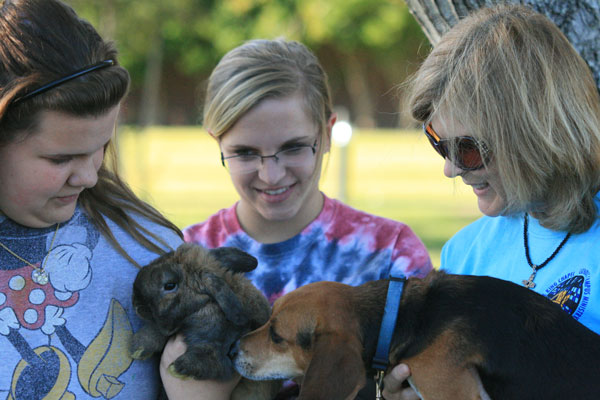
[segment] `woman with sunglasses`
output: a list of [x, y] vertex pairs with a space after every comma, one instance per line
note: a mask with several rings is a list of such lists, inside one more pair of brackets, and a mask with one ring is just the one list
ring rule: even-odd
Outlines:
[[[444, 174], [450, 178], [459, 177], [474, 190], [483, 217], [461, 230], [443, 247], [440, 267], [451, 273], [493, 276], [517, 283], [546, 296], [587, 327], [600, 333], [600, 223], [598, 217], [600, 178], [600, 101], [596, 84], [588, 67], [556, 26], [545, 17], [523, 6], [506, 5], [480, 11], [464, 19], [443, 36], [419, 69], [413, 81], [410, 107], [413, 117], [423, 124], [425, 134], [435, 149], [445, 159]], [[406, 365], [396, 367], [385, 379], [387, 400], [418, 398], [412, 390], [403, 390], [401, 382], [410, 374]]]
[[90, 399], [95, 398], [156, 399], [160, 385], [157, 361], [132, 361], [127, 347], [132, 333], [142, 325], [131, 306], [132, 285], [140, 267], [183, 242], [181, 232], [154, 209], [136, 197], [121, 180], [115, 168], [116, 155], [113, 141], [120, 107], [129, 86], [129, 74], [119, 63], [114, 45], [103, 40], [88, 22], [79, 18], [70, 7], [57, 0], [0, 0], [0, 345], [1, 349], [0, 390], [6, 399]]
[[207, 247], [234, 246], [254, 255], [260, 263], [248, 276], [271, 302], [301, 285], [322, 280], [339, 281], [356, 286], [370, 280], [388, 278], [390, 274], [424, 276], [433, 268], [425, 247], [409, 227], [402, 223], [374, 216], [354, 209], [321, 193], [319, 186], [323, 156], [330, 150], [331, 130], [336, 118], [332, 108], [326, 74], [315, 56], [299, 42], [279, 40], [252, 40], [232, 50], [222, 58], [209, 78], [204, 107], [204, 127], [219, 144], [222, 161], [240, 198], [234, 205], [218, 212], [202, 223], [191, 226], [184, 230], [185, 239]]

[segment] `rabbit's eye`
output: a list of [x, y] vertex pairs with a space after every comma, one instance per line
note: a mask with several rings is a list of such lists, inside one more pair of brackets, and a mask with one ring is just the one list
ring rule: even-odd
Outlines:
[[174, 291], [176, 290], [178, 286], [177, 283], [170, 282], [166, 282], [163, 287], [164, 291], [169, 292]]

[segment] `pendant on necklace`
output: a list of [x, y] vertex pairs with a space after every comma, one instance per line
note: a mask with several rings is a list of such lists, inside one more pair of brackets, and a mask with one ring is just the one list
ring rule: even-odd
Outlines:
[[536, 265], [532, 265], [533, 272], [529, 278], [530, 279], [524, 280], [522, 281], [523, 285], [528, 288], [535, 288], [536, 284], [532, 281], [535, 279], [536, 273], [538, 266]]
[[35, 269], [32, 274], [32, 280], [36, 283], [40, 285], [45, 285], [49, 282], [48, 274], [45, 270], [37, 269]]

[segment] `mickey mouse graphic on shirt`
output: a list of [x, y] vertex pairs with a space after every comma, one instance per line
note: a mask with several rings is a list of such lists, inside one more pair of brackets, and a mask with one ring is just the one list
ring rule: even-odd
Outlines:
[[[92, 254], [99, 240], [99, 233], [82, 213], [76, 213], [72, 219], [55, 234], [55, 227], [35, 231], [19, 225], [8, 219], [0, 220], [0, 241], [14, 253], [38, 268], [33, 267], [0, 248], [0, 334], [18, 353], [21, 358], [14, 367], [9, 389], [1, 386], [0, 390], [9, 392], [7, 399], [39, 399], [43, 398], [74, 399], [75, 395], [68, 390], [69, 385], [73, 385], [72, 370], [76, 367], [79, 384], [84, 391], [92, 397], [112, 398], [124, 387], [117, 377], [127, 370], [132, 361], [127, 353], [123, 351], [132, 333], [131, 325], [121, 304], [113, 299], [110, 304], [105, 323], [89, 344], [85, 345], [78, 340], [69, 328], [69, 321], [64, 317], [65, 310], [79, 305], [81, 292], [88, 288], [93, 276], [91, 264]], [[41, 265], [48, 275], [47, 282], [35, 278], [34, 273], [38, 273]]]

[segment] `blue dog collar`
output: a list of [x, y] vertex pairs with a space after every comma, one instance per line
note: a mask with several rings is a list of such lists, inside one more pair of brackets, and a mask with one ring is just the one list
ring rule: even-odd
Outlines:
[[399, 307], [404, 286], [407, 277], [398, 277], [390, 276], [388, 289], [385, 307], [380, 329], [375, 355], [372, 361], [372, 367], [378, 370], [385, 371], [388, 366], [389, 351], [398, 314]]

